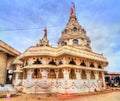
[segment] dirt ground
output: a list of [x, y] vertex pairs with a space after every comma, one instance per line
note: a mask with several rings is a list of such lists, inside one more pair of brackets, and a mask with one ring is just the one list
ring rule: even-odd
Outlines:
[[91, 95], [77, 96], [76, 98], [68, 99], [61, 99], [57, 97], [54, 95], [52, 95], [52, 96], [48, 94], [42, 95], [41, 94], [37, 95], [33, 95], [23, 94], [19, 96], [15, 97], [11, 97], [10, 99], [2, 98], [1, 97], [0, 101], [120, 101], [120, 91], [112, 91], [114, 92], [105, 93], [101, 94], [103, 93], [99, 94]]

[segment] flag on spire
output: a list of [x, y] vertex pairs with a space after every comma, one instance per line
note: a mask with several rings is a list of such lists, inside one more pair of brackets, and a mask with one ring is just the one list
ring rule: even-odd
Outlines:
[[72, 1], [71, 4], [72, 2], [72, 6], [70, 10], [71, 11], [71, 15], [75, 15], [75, 5]]
[[75, 10], [75, 5], [73, 1], [72, 4], [72, 5]]

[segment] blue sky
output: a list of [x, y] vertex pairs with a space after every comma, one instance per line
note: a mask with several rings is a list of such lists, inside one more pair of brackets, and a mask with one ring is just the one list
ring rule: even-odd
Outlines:
[[53, 46], [57, 46], [57, 43], [62, 31], [65, 27], [68, 21], [70, 13], [71, 2], [74, 2], [76, 6], [76, 15], [79, 22], [85, 29], [87, 31], [87, 35], [90, 37], [91, 41], [91, 46], [93, 51], [102, 54], [108, 59], [109, 63], [109, 64], [106, 68], [106, 70], [111, 71], [120, 71], [120, 40], [120, 12], [119, 14], [120, 6], [120, 0], [0, 0], [0, 39], [21, 52], [24, 52], [29, 46], [34, 45], [42, 38], [44, 33], [43, 31], [46, 26], [48, 30], [48, 38], [50, 42]]

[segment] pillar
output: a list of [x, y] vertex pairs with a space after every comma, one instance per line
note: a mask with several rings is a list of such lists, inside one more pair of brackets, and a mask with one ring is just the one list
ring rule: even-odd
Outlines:
[[16, 82], [18, 79], [19, 74], [20, 73], [16, 72], [15, 79]]
[[75, 73], [76, 73], [76, 79], [79, 80], [81, 79], [80, 71], [77, 69]]
[[6, 81], [6, 77], [7, 73], [6, 75], [7, 67], [7, 54], [3, 52], [0, 52], [0, 84], [5, 84]]
[[48, 77], [49, 69], [40, 69], [41, 75], [42, 75], [42, 79], [47, 79]]
[[103, 87], [106, 88], [105, 80], [105, 76], [104, 72], [102, 72], [102, 76], [103, 80], [102, 78], [103, 82]]
[[79, 75], [81, 80], [81, 76], [82, 70], [79, 70]]
[[56, 79], [58, 79], [58, 75], [59, 71], [58, 69], [55, 69]]
[[99, 78], [99, 72], [98, 71], [94, 71], [95, 75], [95, 78], [98, 82]]
[[85, 70], [87, 71], [85, 71], [87, 75], [87, 79], [90, 80], [90, 73], [92, 72]]
[[63, 74], [64, 72], [64, 80], [69, 80], [69, 74], [70, 70], [66, 68], [65, 67]]
[[30, 80], [31, 80], [32, 76], [32, 73], [30, 69], [27, 69], [27, 79]]

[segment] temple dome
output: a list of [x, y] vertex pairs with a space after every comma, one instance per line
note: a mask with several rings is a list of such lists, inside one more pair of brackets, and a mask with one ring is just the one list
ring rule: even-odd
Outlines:
[[62, 32], [62, 34], [58, 42], [58, 46], [60, 47], [66, 45], [74, 46], [78, 48], [86, 50], [91, 51], [90, 42], [91, 42], [89, 38], [86, 34], [86, 32], [84, 28], [82, 28], [82, 26], [78, 23], [75, 13], [75, 8], [73, 7], [71, 7], [71, 11], [70, 15], [69, 20], [65, 28]]

